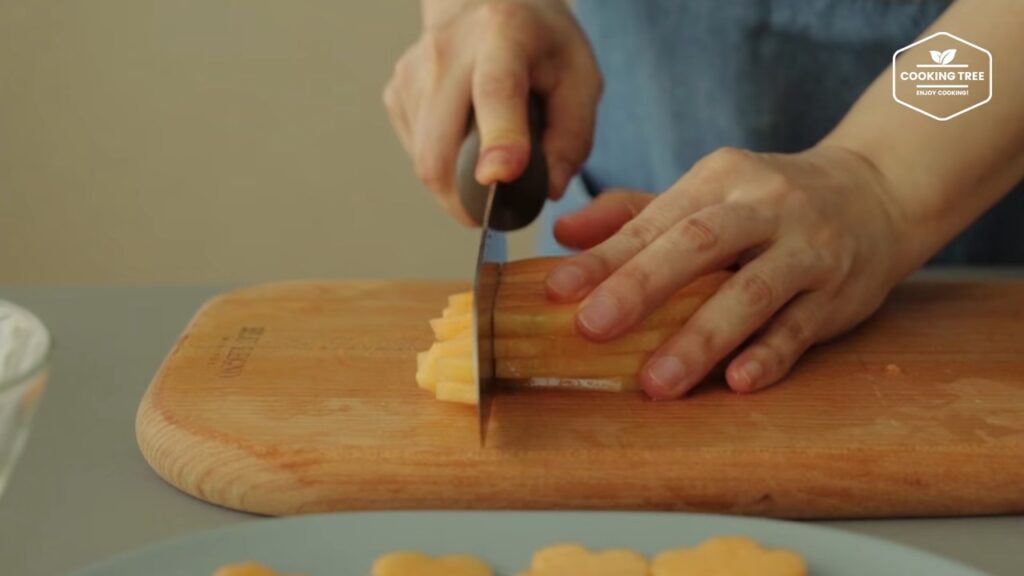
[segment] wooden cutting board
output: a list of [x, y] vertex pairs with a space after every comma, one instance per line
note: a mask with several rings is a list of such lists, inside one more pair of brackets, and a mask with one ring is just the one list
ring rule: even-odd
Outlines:
[[693, 510], [803, 518], [1024, 513], [1024, 283], [912, 283], [898, 287], [882, 312], [852, 335], [809, 352], [784, 384], [754, 395], [738, 396], [712, 382], [681, 402], [653, 403], [636, 394], [523, 390], [497, 397], [486, 448], [480, 448], [474, 407], [439, 403], [414, 383], [415, 354], [433, 341], [427, 320], [440, 312], [448, 294], [468, 288], [464, 283], [412, 282], [327, 282], [267, 284], [219, 296], [200, 309], [160, 368], [139, 409], [136, 432], [144, 457], [165, 480], [194, 496], [230, 508], [272, 515], [358, 509], [487, 508], [572, 508]]

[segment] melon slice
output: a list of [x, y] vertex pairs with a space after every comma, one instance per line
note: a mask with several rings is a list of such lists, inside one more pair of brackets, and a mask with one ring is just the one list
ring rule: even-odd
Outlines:
[[453, 555], [437, 557], [433, 557], [417, 552], [396, 552], [382, 556], [375, 561], [372, 568], [372, 576], [493, 576], [493, 571], [489, 566], [477, 558], [467, 555]]
[[651, 576], [717, 576], [726, 574], [732, 576], [806, 576], [807, 572], [806, 564], [802, 557], [792, 551], [777, 549], [765, 549], [758, 542], [746, 537], [735, 536], [712, 538], [693, 548], [666, 551], [658, 555], [654, 560], [651, 567]]
[[[537, 258], [506, 263], [501, 271], [494, 314], [495, 377], [517, 386], [617, 391], [637, 390], [636, 375], [648, 359], [718, 288], [730, 275], [724, 272], [707, 275], [680, 290], [629, 333], [609, 342], [594, 342], [579, 334], [575, 320], [578, 304], [549, 302], [544, 284], [547, 274], [561, 262], [561, 258]], [[471, 404], [478, 403], [475, 381], [473, 330], [473, 292], [460, 292], [449, 297], [440, 317], [429, 321], [435, 340], [428, 350], [417, 355], [417, 385], [434, 393], [436, 399]]]
[[530, 570], [517, 576], [648, 576], [648, 562], [643, 556], [631, 550], [621, 549], [611, 549], [598, 552], [593, 552], [579, 545], [573, 544], [565, 544], [547, 547], [536, 552], [533, 557]]

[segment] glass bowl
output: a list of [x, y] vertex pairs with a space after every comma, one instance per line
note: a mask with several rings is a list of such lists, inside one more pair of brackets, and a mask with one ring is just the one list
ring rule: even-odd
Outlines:
[[51, 337], [46, 327], [37, 317], [27, 310], [10, 302], [0, 299], [0, 495], [2, 495], [13, 468], [25, 445], [33, 414], [46, 385], [51, 347]]

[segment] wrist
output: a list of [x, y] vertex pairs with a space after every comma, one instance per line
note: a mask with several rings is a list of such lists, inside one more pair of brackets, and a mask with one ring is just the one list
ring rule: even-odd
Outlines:
[[919, 220], [911, 207], [907, 205], [906, 196], [899, 189], [900, 181], [898, 177], [893, 177], [885, 168], [885, 163], [879, 162], [870, 152], [852, 144], [828, 137], [814, 147], [826, 151], [836, 160], [842, 178], [860, 194], [870, 195], [881, 207], [880, 216], [884, 221], [875, 224], [889, 231], [889, 242], [886, 248], [886, 257], [878, 259], [877, 264], [886, 268], [883, 272], [891, 285], [895, 285], [919, 268], [936, 251], [934, 233], [926, 223]]

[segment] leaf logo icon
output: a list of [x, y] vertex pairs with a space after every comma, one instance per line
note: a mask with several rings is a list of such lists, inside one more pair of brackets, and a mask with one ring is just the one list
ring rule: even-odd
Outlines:
[[952, 48], [947, 50], [942, 53], [942, 59], [941, 64], [948, 64], [954, 60], [957, 50]]
[[955, 47], [941, 52], [934, 50], [930, 51], [931, 58], [936, 64], [945, 65], [953, 61], [957, 51]]

